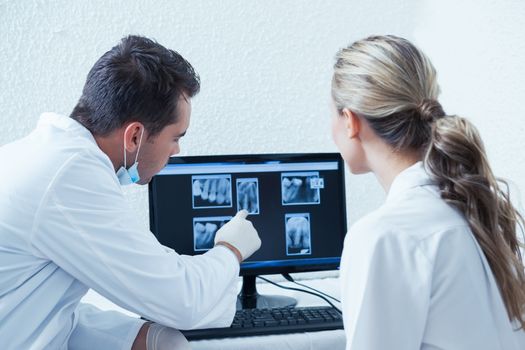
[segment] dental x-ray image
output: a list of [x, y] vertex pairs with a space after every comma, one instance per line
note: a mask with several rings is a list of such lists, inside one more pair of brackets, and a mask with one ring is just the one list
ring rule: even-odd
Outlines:
[[293, 255], [311, 255], [312, 251], [311, 246], [310, 217], [309, 213], [295, 213], [291, 214], [285, 214], [285, 225], [286, 247], [286, 253], [288, 256]]
[[231, 175], [225, 175], [198, 175], [192, 176], [193, 209], [210, 208], [217, 208], [232, 207], [232, 196]]
[[199, 217], [193, 218], [194, 249], [196, 251], [206, 251], [213, 248], [215, 235], [218, 229], [219, 229], [233, 217], [230, 216], [222, 216], [218, 217]]
[[243, 209], [247, 210], [249, 214], [259, 214], [259, 199], [258, 178], [240, 178], [236, 180], [237, 190], [237, 209], [238, 211]]
[[298, 172], [296, 173], [282, 173], [281, 176], [282, 202], [283, 205], [305, 205], [320, 204], [320, 190], [324, 185], [324, 181], [320, 181], [319, 174], [318, 172]]

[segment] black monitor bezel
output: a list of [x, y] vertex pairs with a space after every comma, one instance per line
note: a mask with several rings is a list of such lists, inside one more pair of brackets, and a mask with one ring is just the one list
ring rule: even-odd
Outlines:
[[[233, 162], [258, 163], [268, 161], [292, 161], [296, 162], [305, 161], [337, 161], [340, 175], [340, 184], [341, 190], [339, 199], [341, 204], [340, 208], [342, 212], [343, 224], [341, 235], [341, 242], [343, 242], [347, 231], [346, 204], [344, 169], [344, 163], [340, 153], [266, 153], [264, 154], [247, 154], [225, 155], [189, 156], [171, 157], [168, 164], [188, 164], [203, 163], [226, 162]], [[304, 272], [334, 270], [339, 268], [340, 262], [340, 256], [337, 261], [332, 263], [308, 265], [263, 267], [257, 268], [244, 268], [241, 263], [240, 276], [247, 276], [267, 274], [274, 274]], [[148, 185], [149, 214], [150, 228], [151, 232], [156, 232], [155, 225], [154, 190], [156, 176], [154, 176]]]

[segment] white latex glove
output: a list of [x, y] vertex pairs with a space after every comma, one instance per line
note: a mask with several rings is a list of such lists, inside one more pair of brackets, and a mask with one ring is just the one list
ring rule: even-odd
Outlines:
[[246, 210], [241, 210], [227, 223], [220, 228], [216, 233], [214, 241], [216, 245], [220, 242], [224, 242], [229, 244], [236, 248], [240, 253], [244, 261], [246, 259], [261, 247], [261, 241], [257, 232], [250, 221], [246, 220], [248, 213]]
[[181, 332], [175, 329], [163, 326], [159, 324], [151, 323], [149, 327], [146, 339], [147, 350], [191, 350], [191, 346], [187, 340], [182, 334]]

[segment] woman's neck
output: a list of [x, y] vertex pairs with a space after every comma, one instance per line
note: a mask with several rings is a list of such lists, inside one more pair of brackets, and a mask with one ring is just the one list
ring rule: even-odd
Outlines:
[[380, 152], [377, 156], [372, 159], [369, 159], [369, 164], [372, 171], [385, 191], [387, 194], [395, 178], [403, 171], [422, 159], [418, 152], [406, 152], [402, 153], [390, 151], [391, 152]]

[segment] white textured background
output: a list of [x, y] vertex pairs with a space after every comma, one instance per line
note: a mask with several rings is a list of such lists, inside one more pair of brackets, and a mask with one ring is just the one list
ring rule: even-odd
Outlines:
[[[340, 47], [370, 34], [397, 34], [413, 40], [426, 51], [437, 67], [443, 92], [441, 99], [447, 113], [459, 113], [472, 119], [480, 130], [497, 174], [512, 180], [523, 190], [525, 186], [525, 158], [522, 139], [525, 125], [525, 30], [522, 22], [525, 17], [525, 2], [518, 0], [404, 0], [359, 0], [261, 0], [179, 1], [174, 0], [84, 1], [59, 0], [55, 1], [0, 0], [0, 146], [30, 133], [41, 111], [52, 111], [69, 114], [79, 96], [88, 71], [97, 58], [114, 45], [126, 34], [142, 34], [178, 51], [192, 63], [202, 78], [202, 91], [194, 100], [191, 128], [182, 143], [182, 155], [246, 153], [336, 151], [330, 137], [329, 90], [333, 56]], [[347, 177], [349, 224], [380, 204], [384, 196], [372, 175]], [[127, 191], [134, 208], [147, 226], [147, 189], [136, 187]], [[8, 171], [9, 164], [1, 164], [0, 171]]]

